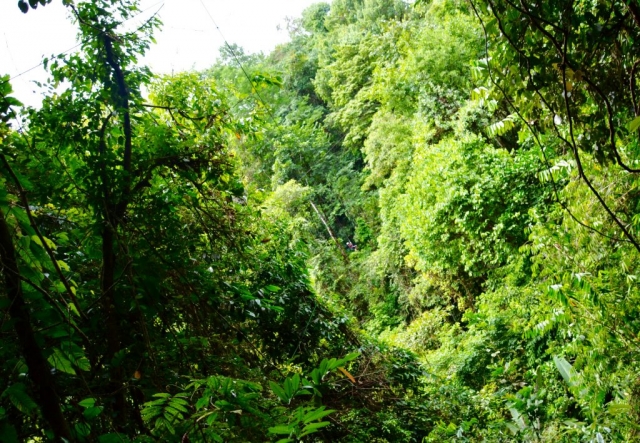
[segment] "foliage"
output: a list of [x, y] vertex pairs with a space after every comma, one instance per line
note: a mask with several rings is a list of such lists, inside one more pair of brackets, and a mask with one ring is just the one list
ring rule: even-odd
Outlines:
[[[136, 15], [137, 0], [67, 3], [82, 38], [81, 51], [44, 60], [51, 75], [50, 92], [39, 109], [25, 109], [12, 95], [8, 77], [0, 78], [0, 258], [2, 262], [0, 344], [0, 431], [3, 441], [345, 441], [637, 441], [640, 415], [638, 349], [640, 293], [638, 289], [638, 114], [635, 53], [640, 15], [635, 2], [545, 2], [348, 0], [313, 5], [288, 24], [292, 40], [266, 55], [247, 54], [236, 44], [223, 47], [219, 62], [204, 72], [159, 77], [136, 63], [152, 43], [155, 17], [131, 34], [120, 34], [120, 25]], [[46, 2], [19, 3], [24, 11]]]

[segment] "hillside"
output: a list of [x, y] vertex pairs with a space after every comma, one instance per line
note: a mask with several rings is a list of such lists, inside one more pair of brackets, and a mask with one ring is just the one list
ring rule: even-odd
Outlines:
[[[155, 15], [134, 32], [120, 33], [119, 26], [139, 13], [138, 0], [65, 1], [81, 36], [80, 50], [46, 59], [50, 90], [39, 109], [27, 108], [13, 98], [10, 77], [0, 77], [0, 358], [0, 440], [7, 443], [52, 441], [81, 442], [640, 442], [640, 286], [640, 191], [640, 109], [637, 84], [640, 6], [632, 2], [512, 2], [508, 0], [341, 0], [315, 4], [289, 23], [290, 41], [268, 54], [249, 54], [230, 42], [220, 49], [220, 61], [205, 71], [158, 76], [139, 63], [161, 23]], [[48, 2], [20, 2], [19, 7], [31, 15]]]

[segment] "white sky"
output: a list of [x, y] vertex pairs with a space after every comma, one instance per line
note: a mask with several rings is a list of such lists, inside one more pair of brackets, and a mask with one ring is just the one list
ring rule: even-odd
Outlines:
[[[168, 73], [209, 67], [218, 56], [218, 49], [225, 43], [203, 6], [203, 2], [228, 42], [240, 45], [247, 53], [269, 52], [278, 44], [288, 40], [285, 17], [298, 17], [306, 7], [322, 0], [141, 0], [141, 7], [145, 12], [126, 24], [126, 30], [134, 29], [147, 19], [162, 6], [159, 15], [164, 24], [161, 31], [156, 33], [157, 44], [153, 46], [143, 61], [156, 73]], [[0, 74], [8, 74], [13, 77], [39, 64], [43, 57], [65, 51], [76, 45], [76, 29], [67, 18], [67, 11], [59, 0], [26, 14], [21, 13], [17, 6], [17, 0], [0, 0]], [[44, 81], [46, 77], [43, 67], [39, 67], [13, 80], [14, 96], [27, 105], [37, 105], [40, 101], [40, 95], [33, 80]]]

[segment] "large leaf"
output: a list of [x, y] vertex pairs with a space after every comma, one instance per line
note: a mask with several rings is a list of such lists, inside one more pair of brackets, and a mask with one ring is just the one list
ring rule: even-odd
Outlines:
[[305, 414], [303, 418], [303, 422], [305, 423], [309, 423], [316, 420], [320, 419], [337, 411], [333, 410], [325, 410], [325, 406], [322, 406], [318, 408]]
[[63, 352], [59, 348], [54, 348], [53, 353], [49, 356], [48, 361], [56, 370], [72, 375], [77, 375], [73, 367], [71, 362]]
[[4, 391], [1, 397], [8, 397], [12, 404], [21, 412], [25, 414], [30, 414], [37, 409], [37, 405], [33, 399], [27, 394], [25, 384], [21, 383], [15, 383]]
[[330, 422], [326, 421], [324, 422], [310, 423], [303, 428], [303, 432], [298, 436], [301, 437], [317, 432], [320, 429], [330, 425]]
[[628, 124], [628, 128], [630, 132], [633, 132], [639, 129], [640, 127], [640, 116], [639, 116], [635, 118]]
[[276, 383], [272, 381], [269, 381], [269, 386], [270, 384], [271, 389], [280, 399], [283, 403], [288, 403], [290, 399], [287, 395], [285, 391], [281, 386]]
[[285, 425], [279, 425], [277, 426], [271, 427], [268, 429], [270, 434], [289, 434], [291, 433], [293, 429], [289, 426]]
[[553, 356], [554, 362], [558, 370], [565, 381], [569, 386], [575, 386], [575, 380], [576, 374], [572, 366], [565, 358], [561, 357]]

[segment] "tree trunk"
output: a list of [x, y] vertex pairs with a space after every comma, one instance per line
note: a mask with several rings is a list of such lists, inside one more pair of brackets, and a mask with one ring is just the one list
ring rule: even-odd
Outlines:
[[112, 361], [117, 353], [121, 350], [121, 344], [119, 328], [119, 320], [116, 297], [115, 296], [115, 279], [116, 257], [114, 249], [114, 237], [113, 228], [106, 220], [102, 235], [103, 261], [103, 265], [101, 283], [101, 289], [103, 297], [102, 307], [104, 311], [106, 327], [107, 360], [110, 364], [110, 380], [109, 389], [113, 394], [114, 403], [113, 410], [116, 416], [116, 422], [120, 431], [121, 424], [126, 423], [126, 404], [123, 372], [120, 366], [113, 366]]
[[38, 345], [30, 320], [29, 311], [23, 296], [20, 273], [16, 259], [15, 249], [4, 213], [0, 209], [0, 260], [7, 293], [11, 303], [9, 311], [18, 339], [20, 347], [28, 368], [29, 376], [35, 386], [37, 397], [37, 401], [40, 406], [43, 416], [51, 428], [57, 440], [74, 441], [67, 422], [63, 416], [58, 395], [55, 390], [54, 381], [48, 364], [43, 355], [42, 351]]

